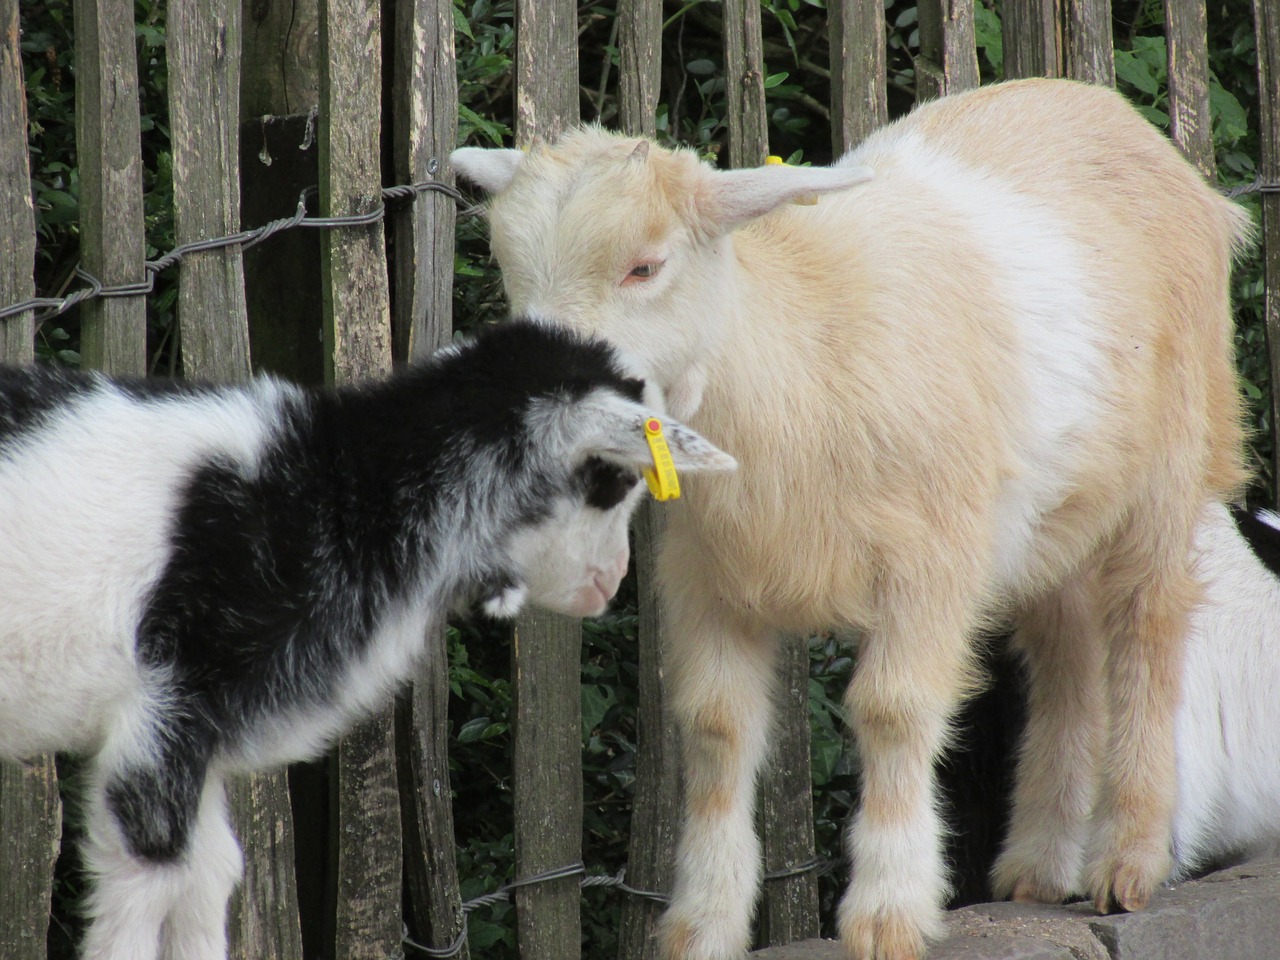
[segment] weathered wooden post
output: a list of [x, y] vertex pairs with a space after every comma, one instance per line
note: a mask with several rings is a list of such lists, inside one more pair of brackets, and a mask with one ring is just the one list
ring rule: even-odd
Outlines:
[[1205, 0], [1164, 0], [1165, 30], [1168, 63], [1170, 135], [1184, 154], [1211, 183], [1217, 179], [1209, 99], [1209, 73]]
[[887, 62], [884, 6], [881, 0], [828, 0], [828, 32], [831, 78], [832, 155], [837, 158], [852, 149], [877, 127], [887, 121]]
[[[54, 864], [61, 844], [61, 808], [53, 755], [43, 755], [23, 765], [0, 760], [0, 956], [8, 960], [45, 960]], [[31, 298], [34, 293], [35, 229], [30, 187], [24, 81], [19, 45], [18, 0], [0, 0], [0, 308]], [[0, 320], [0, 363], [30, 363], [34, 356], [33, 312], [25, 311]]]
[[1115, 81], [1111, 5], [1110, 0], [1061, 0], [1061, 15], [1063, 76], [1095, 84], [1114, 86]]
[[1273, 188], [1262, 196], [1265, 297], [1265, 319], [1271, 371], [1271, 426], [1273, 445], [1273, 504], [1280, 499], [1280, 429], [1277, 419], [1280, 415], [1280, 193], [1274, 190], [1280, 183], [1280, 10], [1272, 0], [1254, 0], [1259, 87], [1260, 144], [1261, 152], [1258, 173], [1262, 182]]
[[[84, 268], [108, 286], [144, 281], [145, 248], [142, 197], [142, 170], [139, 105], [132, 3], [128, 0], [75, 0], [76, 140], [80, 177], [81, 255]], [[145, 300], [140, 296], [90, 300], [81, 305], [81, 354], [84, 365], [116, 374], [140, 374], [147, 370]]]
[[[175, 235], [179, 244], [231, 234], [240, 227], [238, 110], [240, 67], [240, 0], [173, 0], [169, 7], [167, 40], [175, 197]], [[285, 773], [278, 772], [233, 780], [227, 787], [236, 831], [244, 851], [245, 877], [233, 897], [228, 926], [231, 956], [245, 960], [289, 960], [300, 955], [301, 947], [293, 854], [293, 827]], [[250, 374], [249, 341], [242, 258], [239, 247], [188, 254], [179, 265], [178, 317], [184, 370], [188, 377], [224, 382], [246, 379]]]
[[[401, 951], [402, 827], [395, 765], [393, 711], [388, 709], [359, 726], [336, 746], [332, 795], [336, 837], [336, 907], [334, 956], [339, 960], [383, 960]], [[320, 209], [323, 216], [363, 214], [381, 204], [380, 140], [381, 96], [381, 13], [377, 0], [322, 0], [320, 6], [321, 70], [319, 132], [320, 155]], [[385, 376], [392, 364], [388, 282], [383, 225], [378, 223], [326, 231], [321, 241], [326, 379], [334, 384]]]
[[[671, 717], [661, 649], [665, 626], [656, 584], [655, 553], [664, 518], [662, 505], [649, 500], [639, 509], [634, 526], [634, 564], [638, 586], [638, 619], [639, 701], [637, 715], [636, 773], [631, 818], [627, 881], [635, 889], [669, 893], [674, 880], [674, 853], [679, 837], [681, 798], [679, 738]], [[621, 0], [618, 7], [619, 81], [619, 115], [623, 132], [652, 138], [656, 132], [656, 111], [660, 93], [662, 0]], [[658, 955], [655, 931], [663, 906], [652, 900], [629, 897], [623, 901], [618, 938], [618, 960], [656, 960]]]
[[[774, 747], [760, 779], [758, 818], [766, 875], [800, 865], [814, 857], [814, 834], [808, 698], [809, 659], [807, 637], [789, 637], [782, 641], [779, 659], [780, 688], [774, 732]], [[753, 0], [726, 0], [723, 7], [726, 86], [729, 104], [729, 161], [736, 168], [762, 164], [768, 154], [760, 5]], [[819, 932], [816, 874], [809, 872], [765, 881], [757, 941], [760, 946], [783, 944], [813, 936]]]
[[[434, 949], [450, 948], [464, 928], [457, 870], [447, 747], [448, 668], [444, 632], [442, 627], [425, 638], [426, 655], [420, 676], [396, 707], [396, 734], [409, 913], [419, 940]], [[444, 166], [456, 140], [457, 90], [451, 0], [404, 0], [396, 4], [393, 28], [393, 158], [396, 183], [452, 178]], [[449, 340], [452, 332], [452, 290], [455, 206], [451, 198], [428, 192], [392, 214], [395, 239], [393, 318], [393, 352], [397, 359], [424, 357]], [[465, 942], [458, 957], [469, 956]]]
[[[518, 618], [513, 636], [515, 856], [519, 879], [581, 861], [582, 800], [580, 676], [581, 626], [578, 620], [534, 610]], [[537, 137], [552, 139], [579, 119], [576, 3], [571, 0], [521, 0], [517, 3], [516, 140], [527, 148]], [[569, 960], [580, 955], [581, 899], [578, 877], [573, 876], [520, 888], [516, 891], [517, 939], [521, 960]]]
[[920, 53], [915, 59], [917, 103], [976, 87], [980, 84], [975, 41], [974, 0], [921, 0], [918, 6]]
[[1001, 7], [1004, 72], [1007, 79], [1060, 76], [1062, 72], [1059, 50], [1058, 12], [1055, 0], [1005, 0]]

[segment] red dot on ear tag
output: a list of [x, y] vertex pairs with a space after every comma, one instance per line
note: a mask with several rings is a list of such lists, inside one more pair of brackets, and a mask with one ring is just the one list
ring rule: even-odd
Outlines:
[[661, 429], [661, 423], [656, 419], [651, 419], [645, 424], [648, 431], [656, 433]]

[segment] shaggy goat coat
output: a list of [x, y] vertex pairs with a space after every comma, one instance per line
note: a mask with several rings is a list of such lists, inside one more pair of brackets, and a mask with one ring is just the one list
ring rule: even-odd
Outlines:
[[[1173, 726], [1186, 618], [1199, 590], [1189, 567], [1192, 534], [1206, 501], [1230, 498], [1243, 483], [1241, 410], [1235, 379], [1228, 283], [1231, 256], [1250, 230], [1245, 213], [1213, 192], [1170, 143], [1115, 92], [1065, 81], [1020, 81], [944, 98], [873, 134], [834, 167], [714, 171], [690, 153], [586, 128], [531, 152], [457, 150], [456, 169], [490, 191], [491, 243], [513, 308], [604, 335], [641, 360], [673, 409], [741, 461], [738, 474], [698, 482], [695, 497], [672, 513], [659, 562], [668, 619], [672, 695], [686, 759], [686, 815], [673, 898], [660, 937], [672, 960], [729, 960], [744, 954], [761, 871], [753, 814], [754, 778], [766, 753], [776, 635], [827, 627], [865, 632], [846, 707], [864, 759], [861, 804], [848, 835], [853, 877], [840, 907], [839, 930], [851, 958], [917, 958], [944, 929], [941, 911], [946, 885], [932, 767], [959, 701], [974, 686], [973, 638], [996, 616], [1015, 615], [1033, 689], [1010, 836], [994, 875], [999, 894], [1054, 902], [1083, 887], [1101, 908], [1139, 909], [1168, 873], [1174, 778]], [[788, 205], [816, 194], [817, 206]]]
[[[56, 750], [80, 752], [90, 759], [87, 862], [97, 876], [84, 955], [95, 960], [225, 960], [225, 905], [240, 872], [239, 849], [227, 823], [223, 777], [313, 756], [412, 675], [425, 644], [450, 609], [480, 600], [490, 612], [512, 616], [526, 599], [575, 615], [600, 613], [626, 568], [628, 517], [641, 496], [640, 470], [651, 458], [642, 425], [657, 409], [655, 392], [627, 374], [612, 348], [547, 326], [512, 321], [384, 382], [326, 392], [307, 391], [271, 380], [221, 387], [69, 375], [38, 368], [0, 370], [0, 757]], [[725, 469], [733, 461], [672, 420], [665, 427], [676, 464], [685, 469]]]

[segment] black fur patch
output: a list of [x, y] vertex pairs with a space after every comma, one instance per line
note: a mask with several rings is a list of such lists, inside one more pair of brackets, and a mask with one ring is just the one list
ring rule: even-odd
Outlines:
[[578, 469], [578, 478], [585, 492], [586, 504], [603, 511], [609, 510], [620, 504], [640, 480], [639, 475], [597, 458], [591, 458]]
[[0, 366], [0, 445], [39, 426], [53, 411], [92, 390], [94, 383], [89, 377], [41, 366]]
[[1274, 576], [1280, 577], [1280, 530], [1258, 517], [1254, 511], [1232, 507], [1232, 515], [1240, 532], [1249, 544], [1253, 552]]
[[[431, 537], [454, 535], [436, 528], [441, 503], [468, 496], [468, 457], [483, 449], [510, 477], [510, 484], [476, 486], [503, 503], [465, 503], [466, 513], [480, 524], [497, 509], [505, 510], [491, 536], [546, 516], [556, 485], [577, 484], [569, 474], [529, 477], [527, 469], [539, 440], [525, 435], [523, 413], [536, 397], [580, 397], [601, 385], [638, 398], [644, 385], [621, 374], [610, 348], [554, 327], [514, 321], [487, 330], [477, 340], [382, 382], [298, 397], [256, 471], [227, 460], [206, 463], [191, 476], [174, 521], [171, 556], [149, 602], [138, 637], [138, 657], [149, 666], [171, 668], [180, 709], [191, 721], [191, 739], [230, 747], [254, 724], [286, 707], [323, 704], [337, 698], [343, 667], [364, 652], [387, 614], [423, 581], [437, 551]], [[477, 557], [440, 599], [439, 612], [516, 580], [488, 557]], [[164, 850], [146, 825], [162, 821], [126, 789], [116, 802], [123, 813], [136, 809], [142, 818], [138, 849]], [[614, 499], [625, 480], [603, 464], [577, 495], [590, 491], [601, 505]]]

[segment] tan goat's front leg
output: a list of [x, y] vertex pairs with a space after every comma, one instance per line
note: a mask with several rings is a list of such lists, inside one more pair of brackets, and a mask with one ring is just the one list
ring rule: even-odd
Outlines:
[[674, 631], [667, 650], [673, 704], [681, 734], [685, 776], [685, 819], [677, 856], [675, 887], [671, 904], [661, 921], [659, 936], [666, 960], [739, 960], [749, 948], [751, 920], [761, 880], [761, 854], [754, 821], [756, 775], [766, 752], [775, 668], [776, 641], [771, 633], [736, 622], [733, 618], [674, 599], [668, 604]]
[[950, 719], [970, 683], [970, 614], [959, 591], [940, 596], [927, 589], [927, 581], [919, 581], [924, 587], [890, 586], [883, 590], [880, 623], [867, 634], [847, 696], [847, 707], [862, 759], [861, 805], [847, 837], [853, 877], [839, 907], [838, 924], [841, 939], [851, 960], [916, 960], [924, 954], [927, 942], [946, 935], [942, 911], [947, 889], [942, 849], [942, 829], [932, 767], [946, 740]]
[[1082, 573], [1023, 612], [1013, 642], [1026, 663], [1029, 685], [1028, 721], [1020, 746], [1009, 834], [992, 872], [993, 895], [999, 899], [1059, 903], [1081, 890], [1080, 876], [1097, 782], [1097, 760], [1105, 730], [1106, 712], [1102, 682], [1103, 640], [1093, 579]]
[[1105, 669], [1109, 723], [1099, 793], [1084, 876], [1086, 889], [1099, 911], [1142, 909], [1171, 869], [1171, 824], [1176, 791], [1174, 724], [1180, 693], [1182, 657], [1190, 611], [1198, 598], [1199, 586], [1189, 570], [1190, 534], [1166, 499], [1158, 516], [1141, 523], [1134, 520], [1119, 538], [1102, 569], [1099, 580], [1109, 646]]

